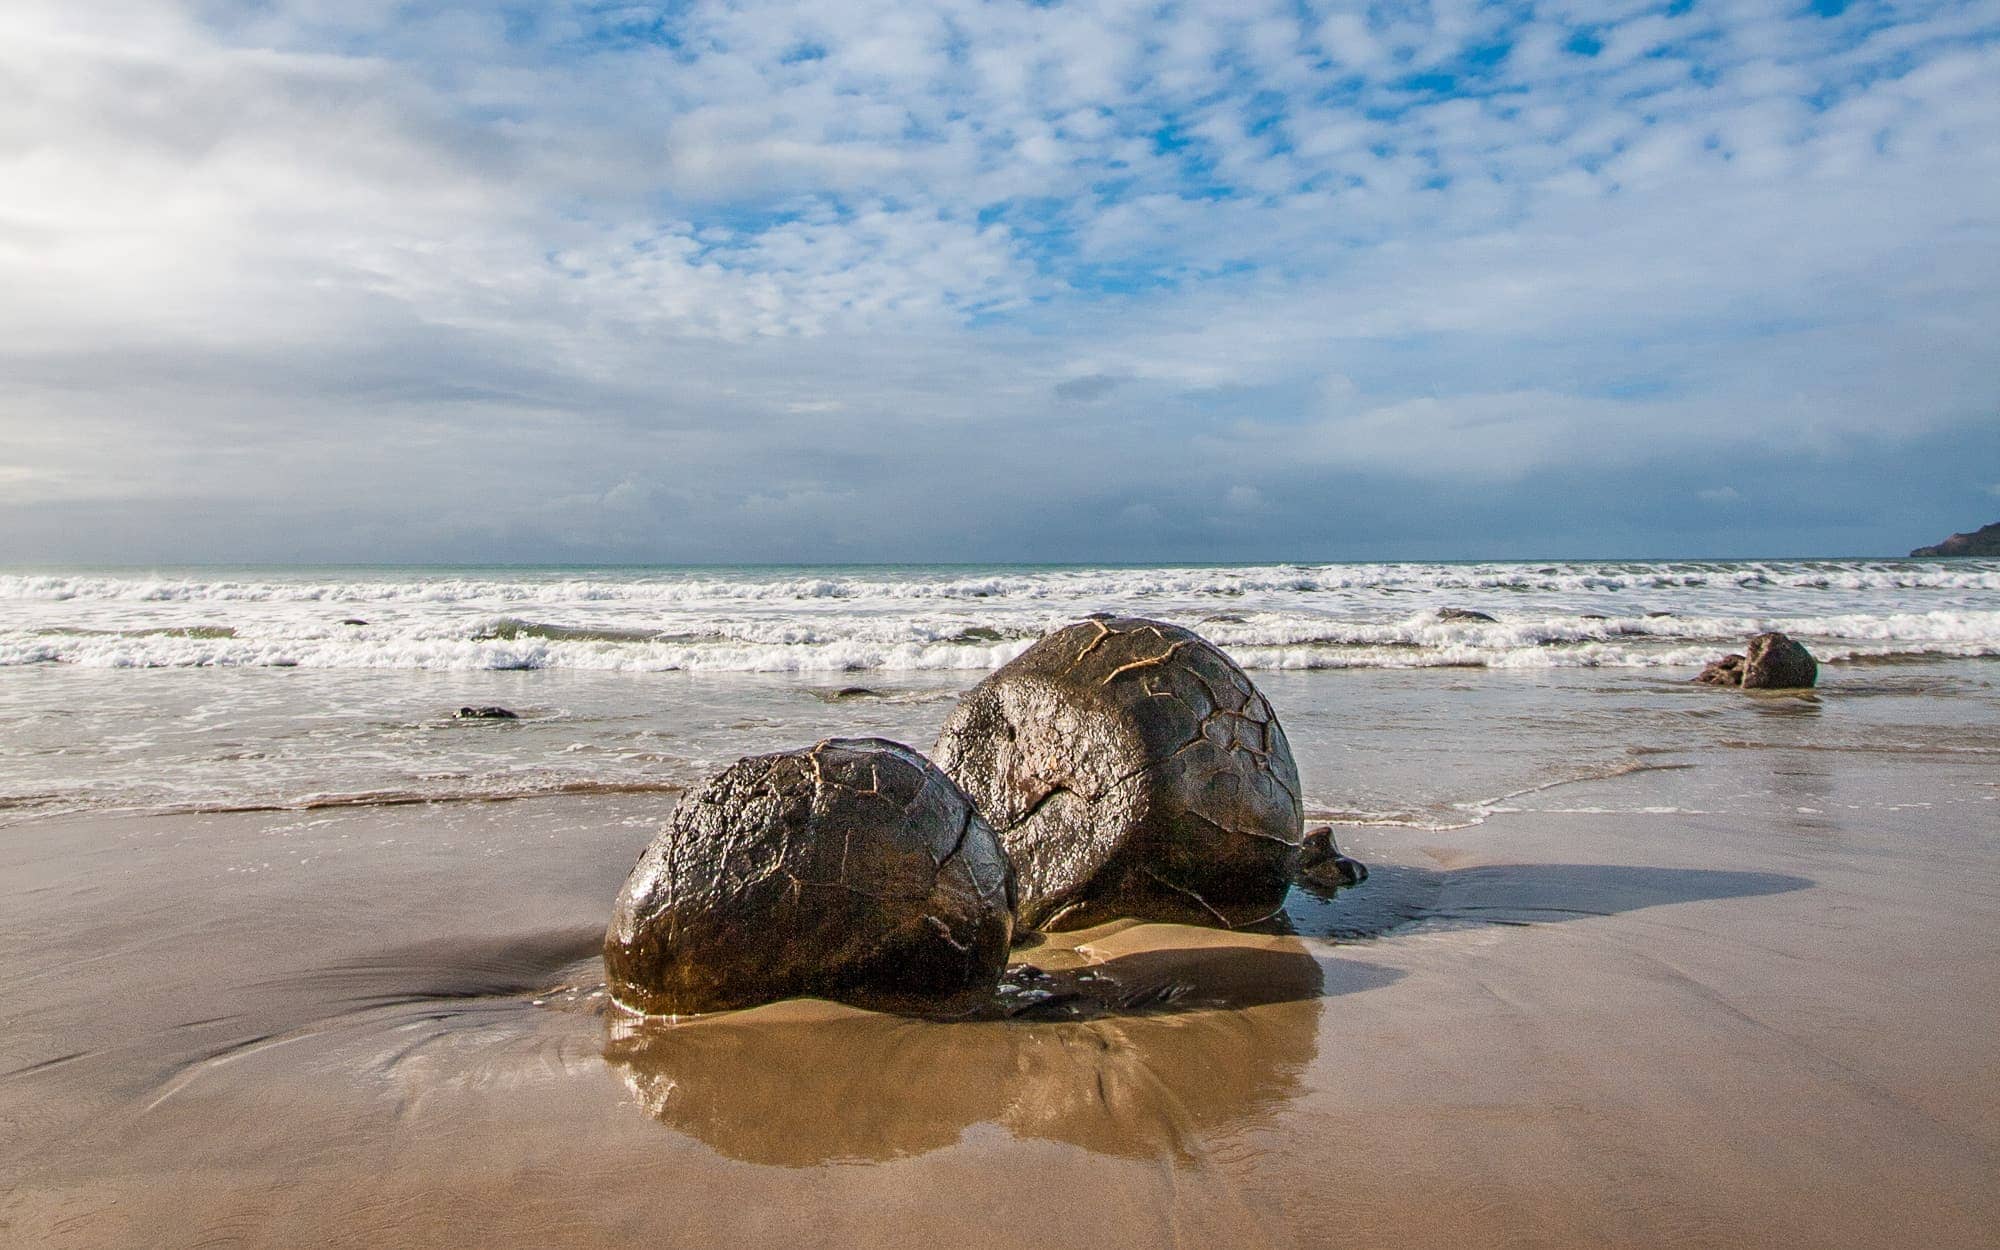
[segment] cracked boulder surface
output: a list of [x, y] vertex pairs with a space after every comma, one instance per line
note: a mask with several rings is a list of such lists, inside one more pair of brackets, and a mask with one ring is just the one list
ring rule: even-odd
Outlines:
[[618, 898], [603, 948], [610, 992], [621, 1005], [650, 1014], [693, 1014], [744, 1007], [790, 997], [815, 996], [874, 1006], [934, 1006], [991, 995], [1005, 964], [1012, 938], [1010, 869], [993, 832], [952, 780], [908, 746], [877, 739], [829, 739], [803, 750], [743, 758], [688, 795], [638, 861]]
[[944, 727], [932, 756], [972, 798], [999, 836], [1016, 872], [1019, 923], [1052, 931], [1087, 926], [1120, 916], [1234, 927], [1265, 920], [1280, 908], [1297, 863], [1304, 826], [1297, 769], [1282, 729], [1268, 702], [1230, 658], [1190, 630], [1140, 618], [1090, 618], [1049, 635], [967, 693]]

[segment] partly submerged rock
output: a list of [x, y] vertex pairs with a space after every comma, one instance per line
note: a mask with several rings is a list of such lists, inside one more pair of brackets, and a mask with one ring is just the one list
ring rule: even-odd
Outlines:
[[466, 706], [460, 708], [455, 715], [456, 719], [501, 720], [513, 720], [519, 718], [518, 714], [504, 707], [496, 706]]
[[1708, 664], [1694, 680], [1697, 684], [1738, 686], [1742, 684], [1742, 668], [1745, 657], [1740, 654], [1732, 653]]
[[837, 703], [867, 699], [881, 699], [889, 697], [888, 692], [873, 688], [857, 685], [811, 691], [812, 697], [826, 703]]
[[1707, 665], [1695, 679], [1697, 683], [1747, 688], [1788, 689], [1811, 688], [1816, 682], [1818, 664], [1808, 649], [1782, 632], [1761, 633], [1750, 639], [1743, 654], [1731, 654]]
[[830, 739], [803, 750], [744, 758], [687, 796], [637, 863], [618, 898], [603, 947], [611, 995], [626, 1007], [652, 1014], [697, 1014], [806, 995], [882, 1005], [945, 1005], [960, 995], [989, 995], [1004, 968], [1012, 936], [1009, 869], [995, 836], [952, 780], [908, 746], [877, 739]]
[[1240, 927], [1277, 911], [1296, 867], [1302, 827], [1297, 770], [1276, 714], [1242, 671], [1215, 647], [1185, 628], [1137, 618], [1093, 617], [1049, 635], [967, 693], [943, 728], [934, 754], [997, 831], [1017, 874], [1020, 923], [1044, 928], [1074, 928], [1121, 916]]
[[1365, 864], [1341, 854], [1330, 827], [1322, 826], [1309, 832], [1304, 836], [1297, 874], [1299, 879], [1325, 889], [1350, 888], [1367, 879], [1368, 871]]
[[1747, 643], [1741, 684], [1745, 688], [1810, 688], [1816, 684], [1818, 664], [1806, 647], [1781, 632], [1767, 632], [1754, 637]]

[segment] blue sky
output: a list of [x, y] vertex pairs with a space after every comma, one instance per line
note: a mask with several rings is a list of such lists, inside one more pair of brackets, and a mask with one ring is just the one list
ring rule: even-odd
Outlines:
[[2000, 514], [2000, 3], [1278, 3], [414, 4], [345, 0], [14, 2], [0, 31], [0, 560], [1087, 560], [1895, 553]]

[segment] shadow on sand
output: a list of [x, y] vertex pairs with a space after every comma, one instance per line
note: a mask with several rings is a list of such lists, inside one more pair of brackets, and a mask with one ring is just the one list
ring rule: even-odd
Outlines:
[[1345, 939], [1376, 936], [1419, 921], [1430, 927], [1478, 925], [1532, 925], [1611, 915], [1663, 905], [1779, 894], [1810, 888], [1815, 883], [1802, 877], [1767, 872], [1559, 863], [1486, 865], [1446, 870], [1390, 865], [1375, 867], [1364, 886], [1335, 893], [1303, 884], [1294, 888], [1280, 917], [1280, 931], [1303, 936]]

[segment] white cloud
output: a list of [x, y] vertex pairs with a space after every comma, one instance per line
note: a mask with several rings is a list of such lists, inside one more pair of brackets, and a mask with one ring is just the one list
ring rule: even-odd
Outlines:
[[[861, 479], [952, 477], [964, 463], [1003, 460], [1076, 516], [1110, 517], [1201, 448], [1227, 511], [1283, 506], [1269, 476], [1306, 466], [1501, 483], [1556, 464], [1632, 464], [1721, 442], [1833, 456], [1858, 437], [1911, 437], [1994, 412], [2000, 291], [2000, 96], [2000, 8], [1926, 2], [1834, 18], [1701, 4], [1674, 16], [1640, 3], [1521, 9], [1456, 3], [1362, 14], [1334, 5], [904, 3], [550, 6], [508, 25], [477, 5], [114, 3], [90, 8], [26, 0], [0, 13], [0, 420], [11, 501], [402, 497], [445, 475], [475, 496], [633, 510], [683, 490], [780, 518], [844, 506]], [[895, 503], [905, 521], [928, 520], [913, 485]], [[795, 464], [804, 444], [851, 454]], [[1602, 43], [1594, 57], [1571, 49], [1585, 27]]]

